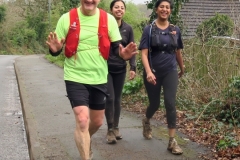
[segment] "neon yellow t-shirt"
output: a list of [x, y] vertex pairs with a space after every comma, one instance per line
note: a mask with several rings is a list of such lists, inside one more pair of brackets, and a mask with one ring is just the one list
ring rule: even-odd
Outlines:
[[[86, 16], [81, 13], [80, 8], [78, 8], [78, 14], [80, 21], [80, 37], [76, 57], [72, 56], [71, 58], [65, 58], [64, 65], [64, 80], [68, 80], [85, 84], [102, 84], [107, 83], [107, 75], [108, 73], [107, 62], [101, 55], [98, 48], [98, 36], [99, 14], [100, 12], [98, 8], [95, 15], [91, 16]], [[70, 21], [69, 12], [61, 16], [59, 20], [55, 31], [59, 39], [65, 38], [68, 32]], [[121, 40], [121, 37], [116, 20], [112, 15], [108, 14], [108, 32], [111, 43], [116, 41]]]

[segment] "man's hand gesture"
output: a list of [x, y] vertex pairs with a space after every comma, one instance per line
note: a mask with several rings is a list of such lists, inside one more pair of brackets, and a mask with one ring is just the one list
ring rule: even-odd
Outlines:
[[130, 43], [124, 48], [120, 43], [119, 48], [119, 56], [125, 60], [129, 60], [132, 56], [137, 54], [138, 53], [137, 51], [137, 47], [136, 43], [130, 42], [132, 43]]
[[47, 39], [46, 43], [49, 47], [50, 50], [54, 53], [55, 53], [62, 49], [63, 45], [65, 41], [65, 39], [63, 38], [59, 41], [56, 33], [49, 32], [51, 33], [48, 35], [48, 39]]

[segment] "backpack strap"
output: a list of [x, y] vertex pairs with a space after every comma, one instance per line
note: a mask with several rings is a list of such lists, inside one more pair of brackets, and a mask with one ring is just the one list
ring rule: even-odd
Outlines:
[[[79, 43], [80, 31], [80, 20], [78, 16], [77, 8], [73, 8], [75, 9], [70, 10], [69, 14], [70, 16], [70, 24], [67, 36], [66, 36], [65, 55], [68, 58], [72, 57], [74, 54], [76, 59], [77, 48]], [[110, 46], [110, 42], [111, 44], [108, 34], [108, 23], [107, 12], [101, 9], [99, 9], [100, 13], [99, 18], [98, 37], [98, 41], [99, 51], [103, 57], [103, 58], [107, 60], [109, 56]]]
[[152, 40], [152, 38], [151, 40], [152, 35], [156, 34], [156, 25], [155, 21], [157, 20], [154, 20], [150, 25], [149, 36], [148, 40], [149, 44], [148, 50], [150, 51], [148, 52], [152, 52], [151, 46]]
[[110, 42], [111, 44], [108, 34], [108, 23], [107, 12], [103, 11], [105, 10], [99, 9], [100, 13], [99, 23], [98, 32], [98, 42], [99, 50], [104, 59], [107, 60], [109, 56], [110, 48]]
[[176, 31], [176, 29], [175, 25], [171, 24], [169, 24], [169, 26], [170, 32], [175, 31]]
[[176, 26], [172, 24], [169, 24], [169, 34], [171, 38], [171, 42], [172, 44], [170, 45], [174, 46], [177, 46], [177, 41], [176, 30]]
[[152, 53], [151, 42], [151, 38], [154, 31], [154, 35], [155, 33], [155, 27], [154, 29], [155, 26], [153, 25], [157, 25], [155, 23], [156, 20], [154, 20], [150, 25], [149, 35], [148, 40], [149, 44], [148, 45], [148, 54], [149, 64], [151, 69], [154, 74], [155, 72], [155, 71], [152, 66], [151, 51]]
[[77, 51], [77, 47], [79, 42], [80, 32], [80, 20], [78, 16], [77, 8], [72, 8], [69, 13], [70, 19], [70, 24], [68, 32], [66, 39], [65, 52], [65, 56], [68, 58], [73, 57], [71, 56], [76, 55]]

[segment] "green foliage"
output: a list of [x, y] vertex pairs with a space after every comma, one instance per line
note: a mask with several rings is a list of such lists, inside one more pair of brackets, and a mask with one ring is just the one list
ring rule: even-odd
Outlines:
[[203, 41], [207, 41], [208, 40], [214, 36], [231, 36], [233, 32], [234, 23], [228, 15], [220, 14], [216, 13], [216, 15], [215, 16], [204, 21], [198, 26], [197, 30], [196, 34], [197, 32], [198, 37], [200, 37]]
[[109, 14], [110, 12], [110, 4], [112, 0], [101, 0], [98, 6], [98, 8], [100, 8], [108, 12]]
[[80, 0], [61, 0], [62, 4], [61, 6], [62, 6], [60, 9], [60, 13], [63, 14], [69, 11], [70, 9], [78, 7], [80, 4]]
[[37, 36], [34, 30], [27, 27], [29, 25], [25, 22], [20, 22], [22, 23], [18, 23], [8, 34], [8, 38], [11, 42], [13, 46], [17, 47], [18, 46], [22, 46], [20, 47], [27, 45], [27, 46], [31, 46], [32, 42], [36, 41], [36, 38]]
[[133, 80], [125, 83], [123, 89], [122, 93], [126, 95], [131, 94], [137, 93], [142, 87], [143, 86], [143, 82], [142, 78], [136, 78]]
[[138, 30], [142, 33], [143, 33], [143, 31], [146, 25], [149, 23], [148, 20], [144, 20], [140, 22], [137, 26]]
[[37, 41], [37, 34], [35, 30], [28, 27], [28, 23], [26, 21], [22, 21], [24, 22], [17, 23], [13, 29], [4, 34], [5, 36], [4, 38], [6, 42], [6, 44], [11, 44], [11, 48], [10, 48], [6, 46], [7, 53], [12, 54], [36, 54], [41, 53], [41, 54], [46, 52], [46, 50], [43, 46], [39, 44], [39, 41]]
[[54, 57], [49, 54], [48, 54], [44, 57], [50, 61], [48, 62], [50, 62], [57, 65], [58, 66], [63, 68], [64, 64], [65, 57], [63, 53], [62, 53], [58, 56]]
[[26, 18], [27, 22], [28, 25], [26, 27], [29, 29], [34, 30], [34, 31], [36, 35], [35, 39], [41, 43], [45, 43], [46, 36], [46, 32], [48, 24], [45, 21], [44, 16], [46, 15], [45, 12], [39, 12], [39, 13], [34, 15], [30, 14], [28, 14]]
[[[125, 14], [123, 18], [124, 21], [132, 26], [134, 33], [134, 37], [136, 42], [140, 40], [142, 32], [138, 29], [141, 22], [142, 21], [146, 21], [146, 18], [143, 12], [142, 14], [139, 9], [134, 3], [130, 1], [131, 2], [125, 2], [126, 6], [126, 10]], [[103, 0], [99, 3], [98, 7], [108, 12], [109, 13], [111, 13], [110, 8], [110, 4], [112, 0]]]
[[231, 124], [234, 125], [238, 125], [240, 128], [240, 77], [233, 77], [230, 81], [229, 85], [225, 92], [225, 106], [222, 107], [220, 114], [217, 115], [217, 119]]
[[1, 46], [5, 45], [3, 44], [7, 42], [4, 41], [5, 35], [4, 37], [4, 32], [2, 30], [2, 25], [5, 20], [6, 14], [6, 10], [5, 6], [1, 5], [0, 6], [0, 40], [1, 38], [0, 44], [0, 48], [4, 48]]
[[[13, 4], [21, 8], [21, 11], [14, 13], [9, 13], [9, 17], [13, 16], [20, 17], [18, 18], [22, 20], [21, 21], [17, 21], [12, 25], [13, 22], [11, 22], [11, 25], [15, 27], [8, 29], [8, 27], [4, 33], [7, 38], [7, 43], [6, 48], [11, 48], [8, 46], [12, 46], [15, 48], [13, 49], [7, 49], [8, 51], [11, 50], [15, 52], [14, 50], [18, 50], [20, 51], [23, 47], [25, 51], [25, 52], [30, 53], [34, 52], [35, 53], [39, 53], [39, 52], [43, 53], [42, 50], [44, 44], [45, 46], [45, 41], [47, 36], [46, 31], [48, 23], [47, 18], [48, 14], [47, 9], [48, 9], [47, 5], [48, 5], [47, 1], [35, 0], [37, 1], [28, 1], [28, 2], [27, 6], [23, 1], [18, 0]], [[11, 9], [11, 5], [7, 5], [10, 11]], [[36, 48], [40, 50], [37, 51]], [[9, 23], [7, 19], [6, 24], [7, 22]]]
[[226, 149], [230, 147], [238, 147], [236, 146], [240, 145], [240, 142], [235, 140], [235, 138], [231, 136], [225, 136], [224, 139], [219, 140], [219, 141], [217, 145], [217, 150], [221, 150]]
[[5, 6], [1, 5], [0, 6], [0, 24], [5, 20], [6, 14], [6, 10]]
[[144, 69], [144, 67], [142, 61], [141, 56], [138, 56], [137, 60], [136, 61], [136, 65], [138, 73], [138, 74], [142, 74]]
[[140, 41], [141, 35], [142, 34], [141, 30], [137, 29], [139, 28], [139, 24], [143, 21], [146, 21], [147, 19], [145, 15], [143, 14], [145, 13], [141, 13], [137, 6], [133, 3], [132, 2], [128, 2], [126, 3], [127, 9], [126, 7], [126, 12], [123, 18], [125, 22], [126, 22], [132, 26], [134, 33], [134, 37], [136, 42], [139, 41]]
[[235, 94], [238, 94], [237, 97], [240, 98], [239, 95], [240, 97], [239, 93], [240, 95], [240, 77], [233, 77], [230, 81], [229, 88], [233, 88], [237, 90], [233, 91], [232, 89], [229, 89], [229, 92], [231, 93], [230, 96], [232, 97], [237, 95]]
[[0, 50], [0, 55], [10, 55], [9, 52]]

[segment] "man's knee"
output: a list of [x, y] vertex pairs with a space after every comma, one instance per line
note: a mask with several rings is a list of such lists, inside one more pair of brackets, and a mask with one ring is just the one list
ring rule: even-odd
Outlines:
[[83, 131], [87, 129], [89, 124], [89, 118], [86, 114], [86, 116], [79, 116], [81, 115], [77, 116], [76, 123], [78, 124], [76, 125], [80, 127], [79, 128]]
[[104, 117], [105, 110], [94, 110], [90, 109], [90, 117], [91, 127], [98, 128], [102, 126]]
[[91, 120], [91, 124], [94, 125], [95, 128], [100, 128], [101, 127], [103, 123], [103, 119], [101, 118], [95, 118]]
[[88, 108], [84, 106], [85, 107], [74, 107], [74, 111], [76, 122], [77, 127], [79, 127], [81, 131], [83, 131], [87, 129], [88, 129], [89, 121], [89, 117]]

